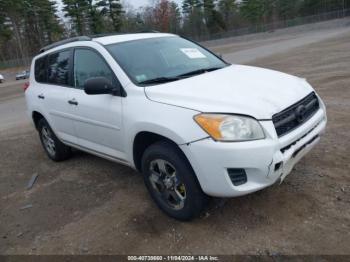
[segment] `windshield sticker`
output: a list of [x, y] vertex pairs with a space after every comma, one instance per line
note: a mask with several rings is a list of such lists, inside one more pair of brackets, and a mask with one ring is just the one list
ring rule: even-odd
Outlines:
[[180, 48], [180, 49], [185, 55], [191, 59], [206, 58], [206, 56], [197, 49], [195, 48]]
[[136, 75], [135, 77], [138, 82], [146, 81], [147, 80], [147, 76], [144, 74], [140, 74], [142, 75]]

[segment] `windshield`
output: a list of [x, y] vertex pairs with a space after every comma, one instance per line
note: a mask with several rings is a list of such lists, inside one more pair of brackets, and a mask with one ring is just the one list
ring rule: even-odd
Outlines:
[[134, 83], [143, 85], [147, 84], [162, 83], [173, 81], [225, 67], [227, 64], [208, 51], [192, 42], [182, 38], [174, 36], [175, 37], [164, 37], [145, 39], [112, 44], [106, 47], [119, 64]]

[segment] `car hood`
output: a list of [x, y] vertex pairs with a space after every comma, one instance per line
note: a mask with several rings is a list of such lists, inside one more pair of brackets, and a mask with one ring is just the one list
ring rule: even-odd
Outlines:
[[300, 100], [313, 91], [312, 87], [303, 79], [283, 73], [271, 70], [255, 67], [239, 65], [232, 65], [225, 68], [181, 80], [164, 84], [146, 87], [145, 92], [148, 98], [154, 101], [187, 108], [203, 112], [233, 113], [253, 116], [258, 119], [271, 119], [272, 115], [279, 112]]

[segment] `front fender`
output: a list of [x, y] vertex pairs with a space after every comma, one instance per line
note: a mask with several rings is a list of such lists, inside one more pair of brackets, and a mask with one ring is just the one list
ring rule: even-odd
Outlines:
[[[192, 117], [198, 113], [198, 111], [160, 103], [151, 101], [143, 98], [144, 99], [129, 99], [124, 105], [124, 124], [125, 140], [124, 144], [125, 152], [130, 163], [133, 163], [133, 145], [136, 135], [141, 132], [148, 132], [163, 136], [179, 145], [194, 141], [208, 136], [195, 122]], [[140, 114], [140, 108], [142, 108], [142, 112]]]

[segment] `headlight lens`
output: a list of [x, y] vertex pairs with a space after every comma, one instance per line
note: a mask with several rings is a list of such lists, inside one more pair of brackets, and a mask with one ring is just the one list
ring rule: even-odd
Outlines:
[[251, 140], [264, 139], [265, 137], [263, 130], [261, 126], [258, 121], [253, 118], [245, 116], [235, 115], [213, 114], [198, 114], [194, 118], [198, 125], [204, 129], [213, 139], [221, 141], [244, 141]]

